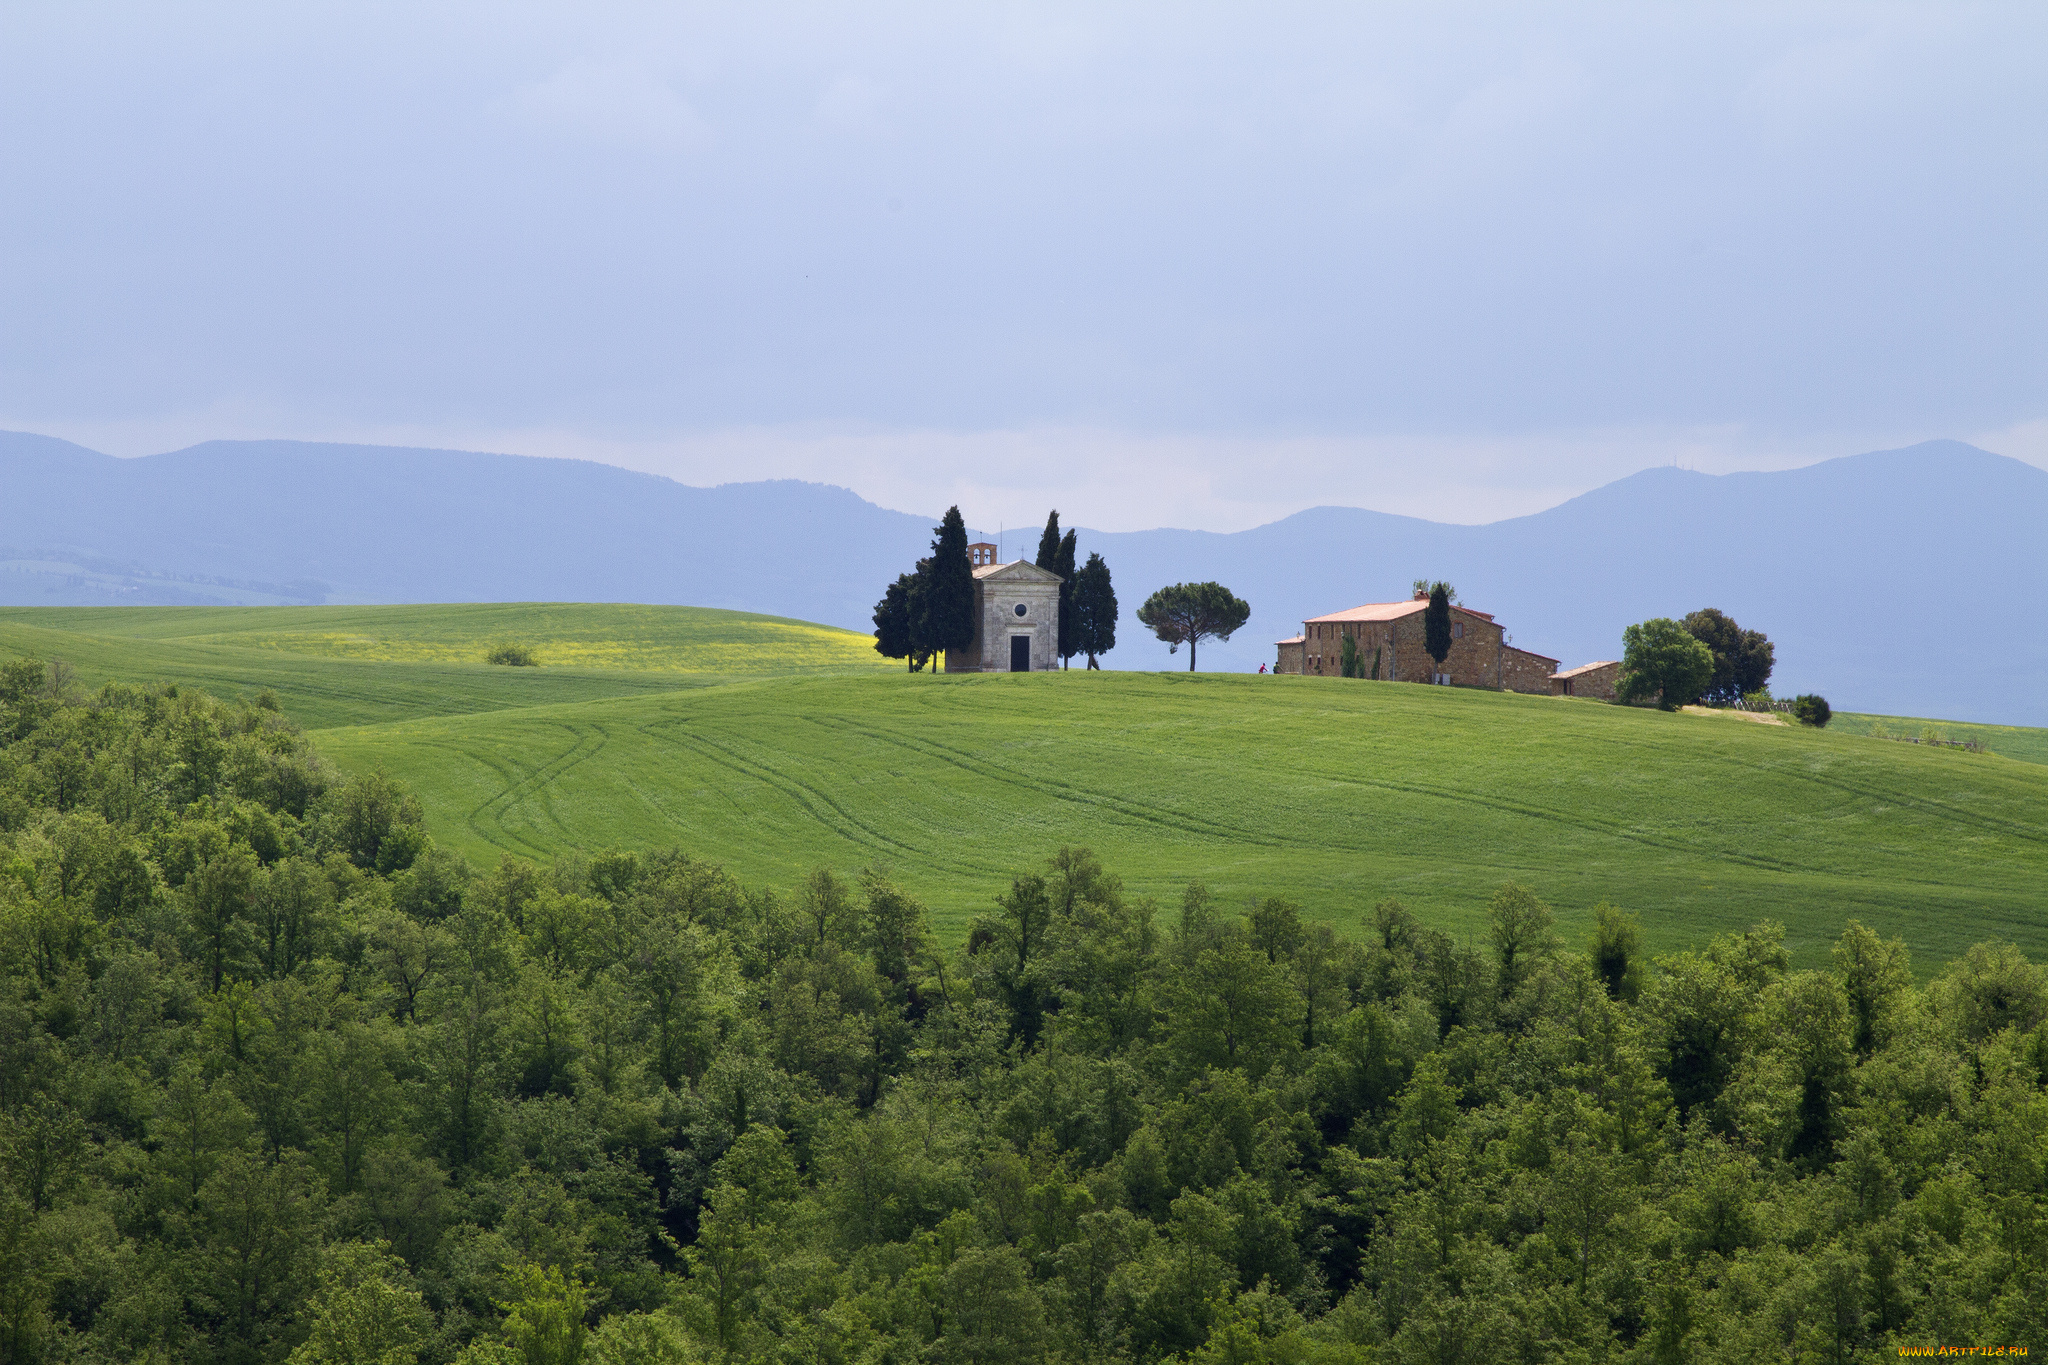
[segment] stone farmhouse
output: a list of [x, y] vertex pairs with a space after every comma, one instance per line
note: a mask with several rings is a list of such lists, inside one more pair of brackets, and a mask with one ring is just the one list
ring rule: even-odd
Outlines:
[[975, 638], [966, 650], [945, 652], [946, 672], [1022, 672], [1058, 669], [1059, 576], [1021, 559], [1005, 564], [996, 563], [997, 547], [984, 541], [968, 546], [970, 563], [973, 567]]
[[1368, 671], [1377, 656], [1380, 679], [1493, 688], [1533, 694], [1552, 694], [1559, 660], [1506, 644], [1504, 628], [1488, 613], [1453, 605], [1451, 646], [1440, 670], [1425, 648], [1426, 596], [1419, 595], [1409, 601], [1369, 604], [1304, 621], [1301, 635], [1278, 642], [1277, 673], [1340, 676], [1342, 640], [1352, 638]]

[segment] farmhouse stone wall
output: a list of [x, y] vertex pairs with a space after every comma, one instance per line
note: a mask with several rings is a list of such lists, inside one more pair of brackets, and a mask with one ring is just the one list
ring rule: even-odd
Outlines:
[[1544, 695], [1551, 693], [1551, 679], [1558, 665], [1558, 660], [1508, 645], [1502, 645], [1501, 686], [1505, 689], [1521, 693]]
[[[1379, 679], [1397, 681], [1401, 641], [1396, 633], [1400, 622], [1364, 622], [1360, 623], [1305, 623], [1300, 644], [1294, 655], [1300, 673], [1311, 676], [1341, 676], [1342, 639], [1348, 635], [1358, 642], [1369, 677], [1372, 669], [1375, 651], [1379, 651]], [[1418, 653], [1426, 661], [1426, 653], [1422, 652], [1421, 636], [1418, 630], [1411, 641], [1411, 653]]]
[[[1427, 651], [1423, 613], [1418, 611], [1390, 622], [1306, 622], [1301, 649], [1301, 671], [1312, 676], [1341, 676], [1342, 640], [1347, 635], [1356, 640], [1369, 676], [1375, 651], [1379, 651], [1381, 680], [1430, 683], [1439, 670]], [[1453, 642], [1441, 669], [1455, 685], [1497, 687], [1503, 627], [1482, 617], [1453, 608]]]
[[[1321, 676], [1341, 676], [1343, 640], [1348, 636], [1357, 643], [1365, 673], [1370, 678], [1377, 650], [1380, 680], [1428, 683], [1437, 680], [1438, 666], [1427, 652], [1425, 616], [1419, 607], [1389, 621], [1305, 621], [1302, 637], [1277, 643], [1276, 672]], [[1452, 609], [1453, 637], [1441, 670], [1454, 685], [1507, 689], [1536, 694], [1548, 694], [1558, 661], [1507, 645], [1502, 625], [1475, 612], [1456, 607]]]

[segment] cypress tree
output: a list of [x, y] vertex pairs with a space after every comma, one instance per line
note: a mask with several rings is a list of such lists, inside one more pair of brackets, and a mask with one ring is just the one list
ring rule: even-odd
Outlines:
[[1436, 673], [1441, 674], [1452, 643], [1452, 625], [1450, 607], [1453, 591], [1448, 583], [1439, 581], [1430, 585], [1424, 619], [1425, 633], [1425, 648], [1436, 664]]
[[929, 608], [931, 599], [932, 558], [928, 556], [919, 560], [914, 573], [906, 576], [906, 594], [907, 646], [910, 672], [921, 671], [925, 663], [931, 659], [934, 652], [928, 643], [930, 636]]
[[884, 596], [876, 605], [873, 616], [876, 640], [875, 648], [884, 658], [911, 658], [913, 643], [913, 633], [910, 606], [911, 574], [901, 574], [887, 589]]
[[1061, 540], [1061, 533], [1057, 509], [1050, 513], [1039, 543], [1034, 561], [1036, 567], [1052, 572], [1057, 572], [1056, 567]]
[[924, 628], [919, 642], [929, 655], [969, 648], [975, 636], [973, 570], [968, 556], [966, 528], [958, 506], [950, 507], [935, 532], [923, 613]]
[[1099, 553], [1092, 554], [1076, 576], [1073, 593], [1077, 652], [1087, 654], [1087, 669], [1100, 669], [1096, 657], [1114, 648], [1118, 608], [1109, 570]]
[[1079, 651], [1077, 624], [1074, 618], [1074, 594], [1076, 575], [1076, 532], [1068, 529], [1059, 543], [1052, 571], [1060, 576], [1057, 650], [1065, 667], [1072, 656]]

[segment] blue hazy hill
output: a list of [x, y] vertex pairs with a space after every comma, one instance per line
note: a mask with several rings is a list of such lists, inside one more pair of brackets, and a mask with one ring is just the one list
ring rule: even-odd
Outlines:
[[[1205, 669], [1253, 669], [1305, 616], [1402, 595], [1415, 576], [1451, 578], [1468, 604], [1497, 614], [1518, 644], [1575, 664], [1616, 656], [1624, 624], [1716, 605], [1778, 642], [1777, 691], [1821, 690], [1840, 708], [2048, 725], [2048, 562], [2040, 551], [2048, 515], [2048, 472], [1956, 442], [1933, 442], [1780, 472], [1719, 475], [1651, 468], [1534, 515], [1473, 527], [1346, 508], [1316, 508], [1246, 532], [1081, 532], [1082, 545], [1110, 561], [1124, 611], [1117, 666], [1177, 666], [1130, 615], [1163, 582], [1217, 578], [1253, 604], [1255, 616], [1233, 641], [1203, 646]], [[935, 518], [881, 509], [842, 488], [786, 480], [698, 488], [590, 462], [460, 452], [286, 442], [214, 442], [144, 459], [117, 460], [50, 437], [0, 433], [0, 602], [11, 604], [545, 600], [671, 602], [766, 612], [863, 629], [883, 585], [925, 551]]]
[[1091, 537], [1129, 588], [1175, 577], [1217, 577], [1253, 604], [1257, 615], [1230, 646], [1203, 653], [1205, 666], [1253, 666], [1305, 616], [1400, 596], [1414, 577], [1449, 578], [1468, 605], [1497, 614], [1518, 645], [1576, 664], [1618, 656], [1623, 625], [1714, 605], [1777, 642], [1776, 691], [1817, 690], [1845, 709], [2041, 725], [2048, 717], [2048, 471], [1956, 442], [1938, 441], [1780, 472], [1712, 475], [1666, 467], [1648, 469], [1536, 514], [1481, 526], [1455, 526], [1352, 509], [1318, 508], [1233, 536], [1161, 531]]

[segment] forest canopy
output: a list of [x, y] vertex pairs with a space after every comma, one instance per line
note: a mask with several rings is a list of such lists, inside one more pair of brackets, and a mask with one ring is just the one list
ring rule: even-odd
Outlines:
[[1087, 850], [1065, 848], [1015, 876], [959, 947], [939, 944], [915, 895], [880, 868], [754, 887], [676, 848], [477, 867], [429, 838], [418, 799], [378, 773], [336, 773], [267, 695], [235, 702], [172, 687], [77, 688], [61, 668], [0, 664], [0, 1361], [413, 1362], [978, 1361], [1420, 1362], [1853, 1360], [1896, 1345], [2048, 1342], [2048, 980], [2011, 945], [1986, 943], [1920, 980], [1901, 945], [1849, 921], [1824, 968], [1797, 971], [1772, 923], [1650, 960], [1629, 914], [1602, 906], [1591, 941], [1570, 945], [1533, 889], [1507, 884], [1491, 899], [1484, 942], [1460, 943], [1383, 900], [1350, 939], [1275, 898], [1226, 907], [1195, 882], [1168, 906], [1133, 895]]

